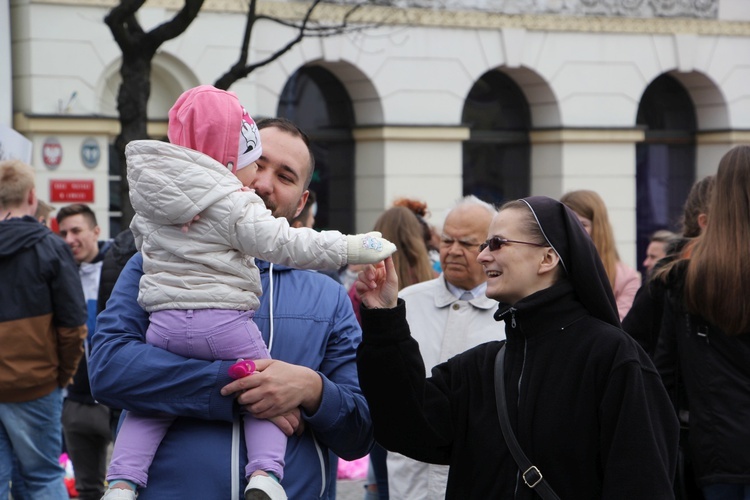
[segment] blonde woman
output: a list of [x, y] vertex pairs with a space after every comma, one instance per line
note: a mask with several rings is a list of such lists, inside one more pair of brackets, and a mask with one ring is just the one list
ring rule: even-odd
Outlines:
[[620, 260], [616, 247], [612, 228], [605, 203], [599, 194], [590, 190], [578, 190], [569, 192], [563, 195], [560, 201], [571, 209], [578, 217], [587, 232], [591, 237], [597, 250], [614, 293], [620, 320], [623, 319], [632, 306], [635, 295], [641, 284], [640, 274], [634, 269], [628, 266]]

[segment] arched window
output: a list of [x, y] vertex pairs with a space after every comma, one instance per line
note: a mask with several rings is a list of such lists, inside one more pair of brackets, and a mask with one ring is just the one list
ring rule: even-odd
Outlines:
[[695, 108], [689, 94], [680, 82], [668, 75], [662, 75], [654, 80], [645, 90], [637, 113], [637, 124], [645, 128], [645, 141], [637, 144], [636, 153], [637, 163], [636, 176], [637, 198], [636, 203], [637, 225], [637, 250], [639, 269], [643, 272], [641, 264], [644, 259], [650, 236], [659, 229], [678, 231], [685, 200], [695, 177], [695, 144], [696, 118]]
[[531, 122], [529, 105], [519, 86], [507, 75], [494, 70], [484, 74], [471, 89], [465, 103], [462, 115], [462, 122], [470, 127], [470, 139], [463, 144], [463, 195], [472, 194], [487, 202], [499, 204], [505, 201], [528, 196], [530, 189], [530, 155], [529, 132]]
[[308, 66], [300, 69], [291, 76], [283, 90], [277, 112], [278, 116], [285, 117], [293, 121], [310, 137], [316, 162], [316, 169], [310, 187], [317, 195], [318, 208], [315, 227], [322, 229], [334, 229], [350, 233], [354, 231], [354, 142], [352, 138], [352, 128], [354, 124], [354, 114], [350, 97], [340, 81], [330, 72], [324, 68], [316, 66]]

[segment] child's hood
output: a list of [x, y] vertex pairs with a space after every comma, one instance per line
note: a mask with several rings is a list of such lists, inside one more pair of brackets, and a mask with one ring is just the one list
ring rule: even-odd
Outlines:
[[158, 224], [167, 225], [185, 224], [207, 208], [228, 195], [242, 188], [240, 180], [222, 165], [209, 156], [187, 148], [153, 140], [131, 141], [126, 148], [127, 172], [131, 203], [136, 213]]
[[226, 167], [230, 162], [236, 168], [238, 159], [239, 145], [242, 128], [244, 109], [234, 93], [218, 89], [209, 85], [203, 85], [184, 91], [169, 111], [168, 138], [171, 143], [205, 153]]

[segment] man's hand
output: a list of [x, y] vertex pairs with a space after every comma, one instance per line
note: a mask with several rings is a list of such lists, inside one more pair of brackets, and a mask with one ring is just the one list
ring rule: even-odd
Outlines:
[[269, 359], [255, 360], [256, 372], [251, 375], [234, 381], [222, 388], [221, 392], [224, 396], [235, 394], [239, 404], [256, 417], [271, 419], [288, 414], [293, 410], [302, 407], [309, 413], [314, 413], [318, 409], [322, 396], [322, 381], [319, 374], [307, 367], [290, 364], [282, 361]]

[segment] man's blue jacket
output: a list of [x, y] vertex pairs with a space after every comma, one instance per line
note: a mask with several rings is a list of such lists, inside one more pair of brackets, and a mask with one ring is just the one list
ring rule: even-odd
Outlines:
[[[98, 317], [89, 364], [92, 391], [98, 401], [110, 406], [150, 414], [162, 412], [179, 416], [160, 445], [149, 472], [148, 486], [139, 493], [139, 500], [161, 500], [189, 498], [214, 499], [241, 499], [244, 488], [245, 444], [239, 420], [239, 408], [232, 398], [220, 396], [220, 389], [231, 381], [227, 371], [234, 360], [208, 361], [185, 358], [144, 342], [149, 316], [137, 303], [139, 281], [142, 274], [142, 258], [139, 252], [128, 263], [121, 273], [105, 309]], [[373, 442], [372, 424], [368, 407], [359, 387], [355, 361], [356, 349], [361, 340], [361, 331], [353, 313], [350, 300], [341, 285], [320, 273], [273, 266], [273, 279], [269, 281], [269, 264], [258, 260], [263, 288], [260, 307], [254, 318], [274, 358], [316, 370], [323, 380], [321, 407], [313, 414], [301, 413], [305, 423], [305, 433], [288, 439], [283, 485], [290, 499], [328, 498], [335, 493], [335, 484], [329, 484], [329, 449], [344, 459], [351, 460], [366, 455]], [[269, 338], [273, 323], [273, 341]]]

